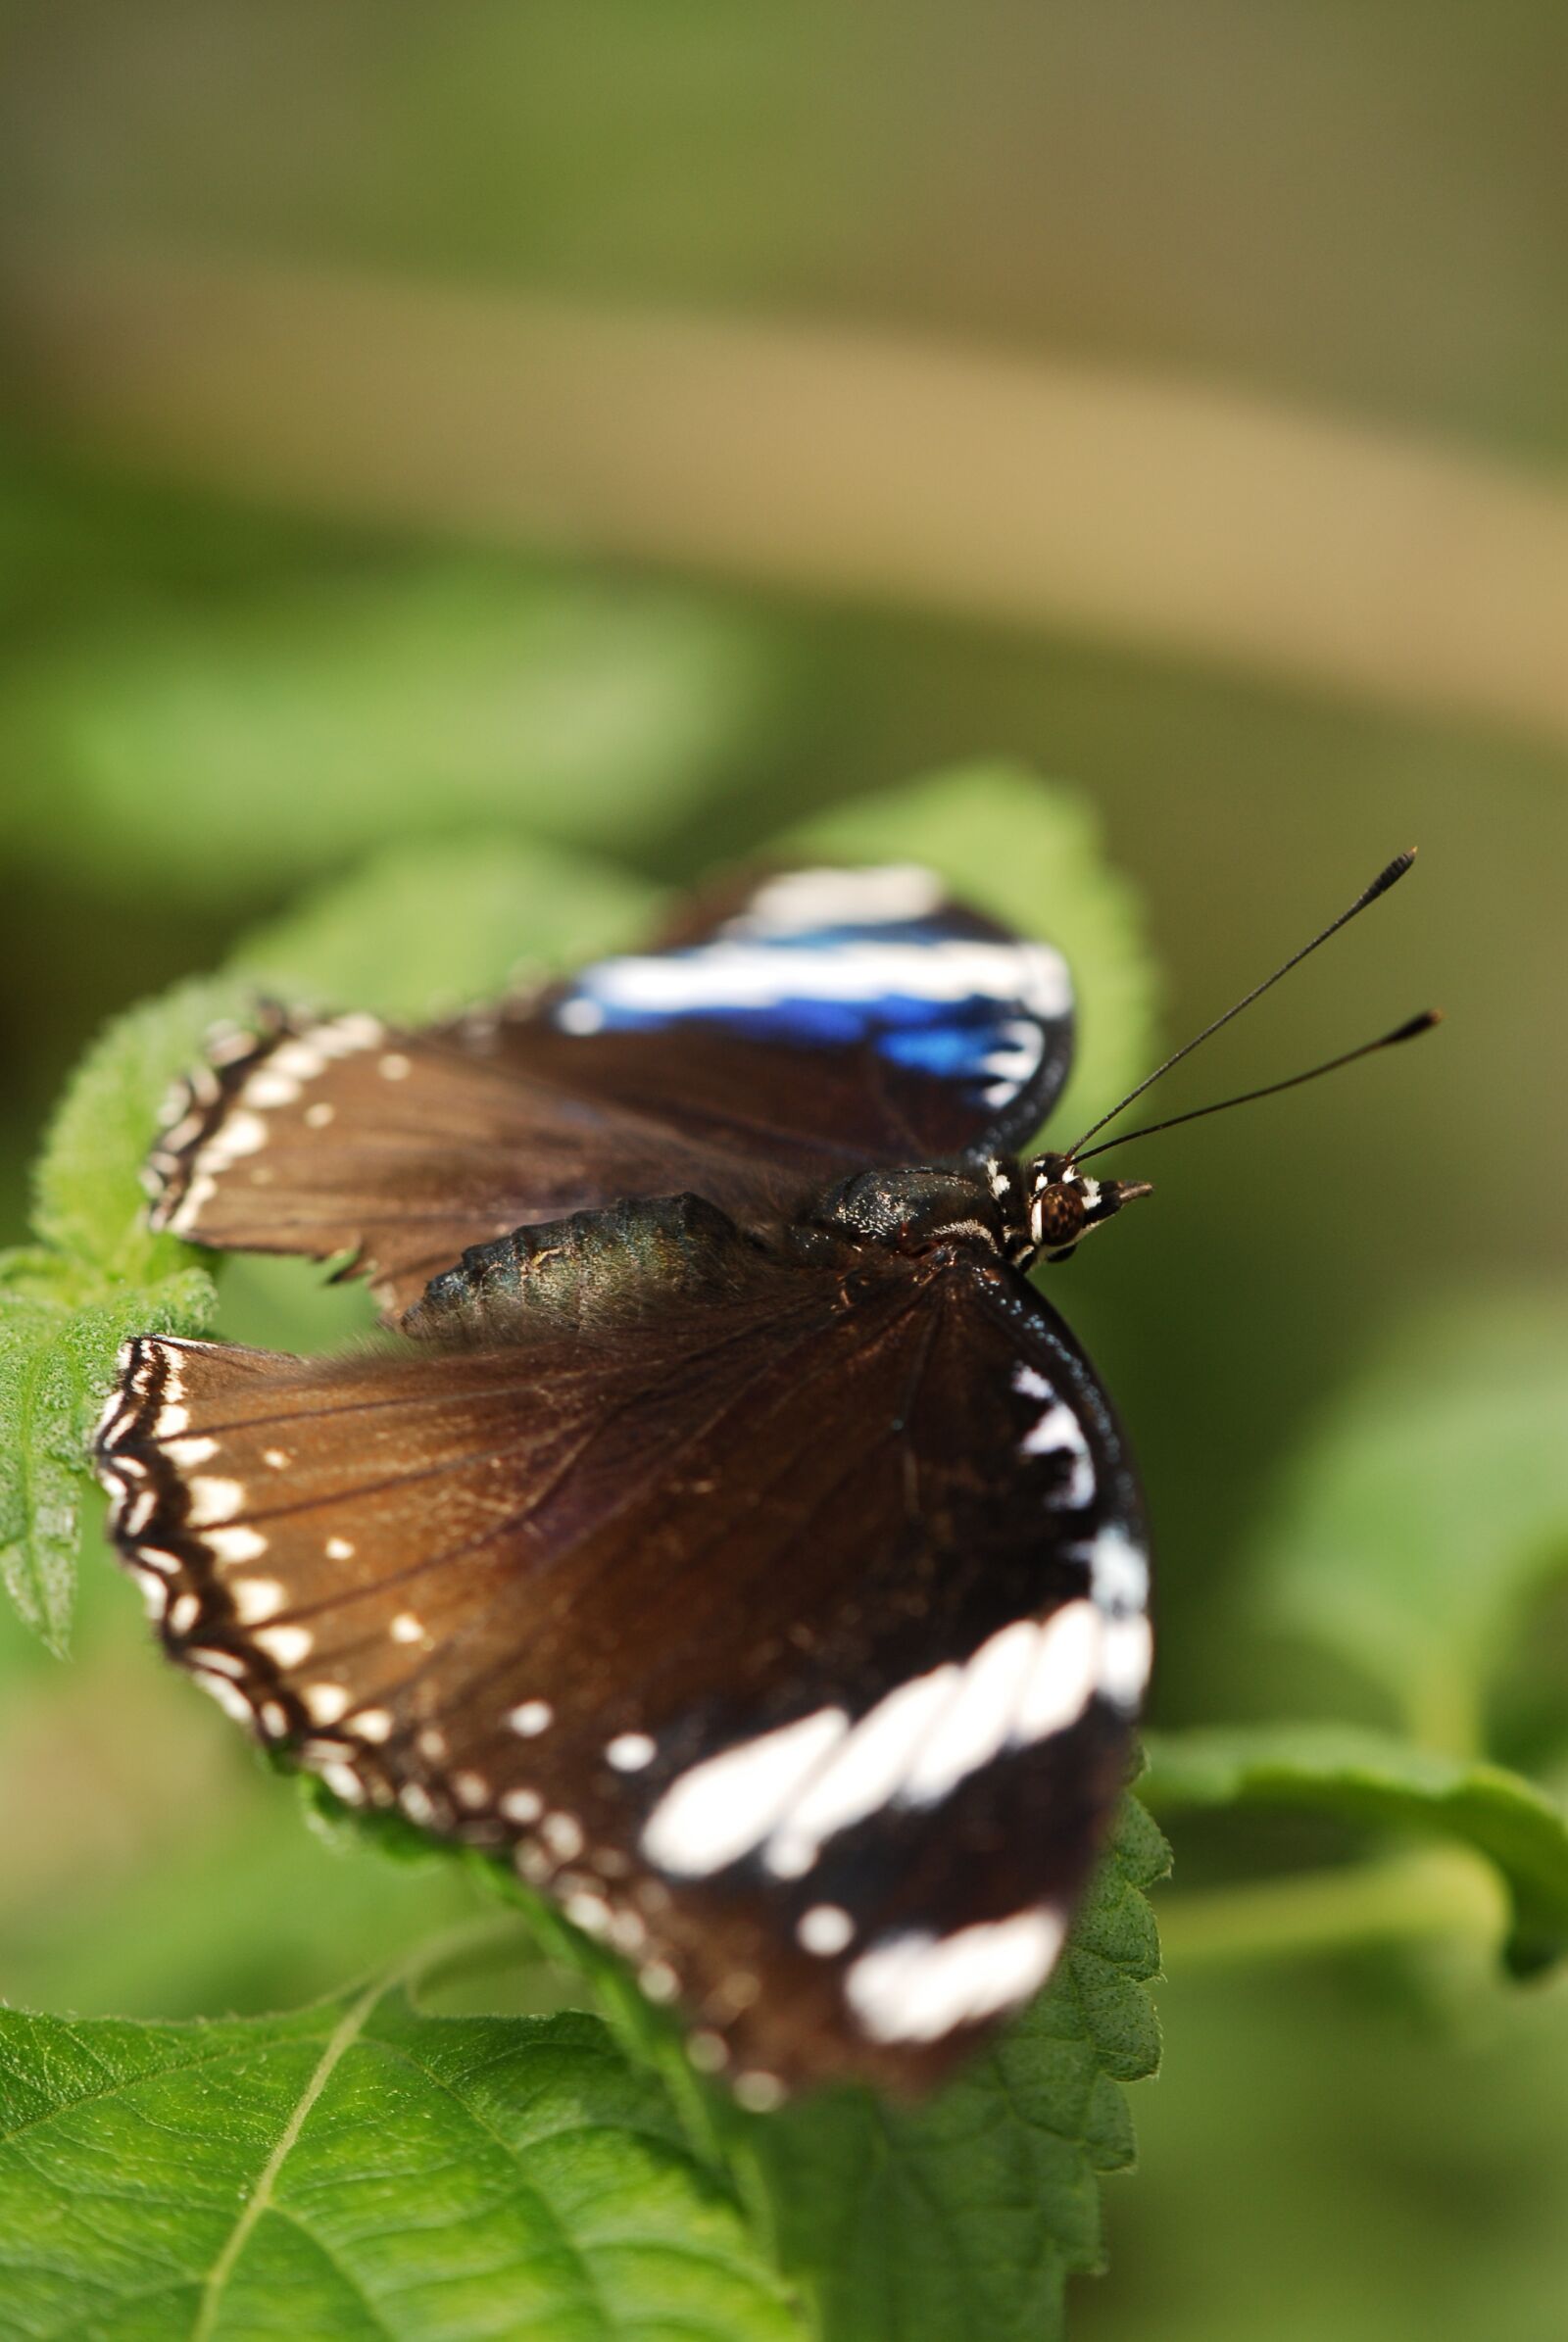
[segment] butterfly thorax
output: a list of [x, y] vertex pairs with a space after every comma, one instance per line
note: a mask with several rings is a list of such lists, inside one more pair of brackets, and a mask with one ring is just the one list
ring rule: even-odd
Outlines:
[[806, 1216], [806, 1224], [858, 1244], [874, 1244], [918, 1256], [939, 1246], [973, 1245], [1024, 1270], [1038, 1258], [1065, 1260], [1085, 1235], [1116, 1214], [1125, 1202], [1151, 1192], [1147, 1182], [1097, 1181], [1082, 1175], [1068, 1156], [1046, 1154], [1024, 1164], [1009, 1155], [994, 1154], [959, 1164], [863, 1172], [831, 1189]]
[[915, 1256], [957, 1244], [1010, 1260], [1025, 1260], [1034, 1250], [1019, 1202], [1026, 1191], [1017, 1163], [995, 1156], [984, 1165], [929, 1166], [862, 1172], [834, 1186], [802, 1216], [803, 1249], [809, 1249], [811, 1238], [820, 1233], [856, 1246], [872, 1244]]

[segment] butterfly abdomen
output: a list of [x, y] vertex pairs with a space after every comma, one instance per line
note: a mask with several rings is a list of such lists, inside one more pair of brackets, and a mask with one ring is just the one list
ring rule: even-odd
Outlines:
[[549, 1331], [609, 1331], [662, 1317], [676, 1304], [721, 1300], [767, 1272], [768, 1256], [721, 1208], [698, 1195], [684, 1194], [664, 1197], [626, 1199], [606, 1209], [516, 1229], [504, 1238], [466, 1249], [457, 1265], [437, 1276], [403, 1320], [406, 1332], [422, 1339], [488, 1342]]

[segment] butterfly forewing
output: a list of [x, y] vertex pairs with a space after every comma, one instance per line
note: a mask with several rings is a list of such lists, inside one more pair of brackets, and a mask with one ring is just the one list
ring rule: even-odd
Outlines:
[[155, 1222], [213, 1246], [354, 1255], [392, 1311], [406, 1310], [437, 1268], [512, 1229], [631, 1196], [696, 1191], [752, 1225], [787, 1217], [807, 1195], [868, 1164], [909, 1162], [1021, 1140], [1040, 1122], [1065, 1076], [1073, 1037], [1070, 987], [1061, 957], [953, 903], [929, 872], [905, 868], [784, 872], [705, 898], [655, 950], [602, 963], [532, 1000], [410, 1035], [365, 1015], [274, 1022], [259, 1037], [229, 1036], [177, 1101], [152, 1163]]
[[[736, 2074], [759, 2104], [774, 2087], [847, 2071], [920, 2082], [1045, 1978], [1119, 1786], [1148, 1654], [1141, 1508], [1109, 1407], [1072, 1339], [1011, 1269], [965, 1250], [813, 1268], [768, 1256], [703, 1206], [698, 1266], [679, 1246], [658, 1304], [516, 1313], [505, 1296], [396, 1349], [315, 1363], [157, 1339], [130, 1343], [99, 1445], [121, 1549], [144, 1582], [170, 1650], [270, 1740], [298, 1754], [350, 1801], [396, 1802], [421, 1827], [511, 1849], [522, 1874], [635, 1959], [650, 1992], [685, 2001], [701, 2055]], [[614, 1246], [638, 1239], [623, 1212]]]

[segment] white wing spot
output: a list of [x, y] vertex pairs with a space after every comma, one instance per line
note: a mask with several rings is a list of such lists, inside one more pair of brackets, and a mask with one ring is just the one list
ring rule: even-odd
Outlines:
[[274, 1616], [284, 1606], [285, 1594], [281, 1583], [273, 1579], [256, 1578], [236, 1582], [228, 1588], [236, 1615], [242, 1624], [257, 1624]]
[[646, 1963], [638, 1972], [638, 1981], [645, 1995], [657, 2003], [668, 2003], [676, 1997], [679, 1988], [678, 1977], [672, 1967], [662, 1960]]
[[275, 1071], [299, 1083], [314, 1079], [323, 1070], [327, 1061], [323, 1052], [295, 1038], [280, 1044], [268, 1061]]
[[656, 1807], [641, 1836], [642, 1850], [657, 1866], [682, 1876], [706, 1876], [726, 1866], [760, 1842], [850, 1727], [847, 1712], [837, 1707], [824, 1709], [704, 1761], [677, 1778]]
[[564, 1000], [554, 1012], [554, 1020], [561, 1029], [575, 1036], [586, 1036], [601, 1030], [605, 1022], [605, 1011], [599, 1003], [587, 999], [575, 998]]
[[390, 1711], [383, 1707], [371, 1706], [358, 1711], [347, 1719], [347, 1728], [363, 1739], [378, 1744], [384, 1742], [390, 1737], [393, 1728], [393, 1718]]
[[1019, 2002], [1043, 1983], [1058, 1954], [1066, 1928], [1060, 1913], [1043, 1906], [1004, 1920], [979, 1924], [943, 1938], [921, 1930], [885, 1939], [860, 1956], [847, 1972], [845, 1995], [863, 2030], [873, 2039], [886, 2042], [938, 2040], [959, 2025], [978, 2023]]
[[293, 1104], [301, 1094], [299, 1082], [272, 1064], [265, 1064], [258, 1072], [249, 1077], [243, 1086], [241, 1096], [246, 1105], [264, 1110]]
[[452, 1778], [453, 1789], [460, 1803], [470, 1809], [482, 1808], [490, 1801], [490, 1786], [484, 1776], [471, 1769], [456, 1772]]
[[221, 1676], [202, 1670], [193, 1670], [190, 1680], [216, 1700], [233, 1720], [248, 1728], [254, 1724], [254, 1710], [244, 1693], [234, 1684]]
[[812, 1867], [824, 1839], [885, 1805], [901, 1788], [921, 1745], [959, 1684], [961, 1670], [948, 1664], [899, 1686], [862, 1717], [808, 1783], [777, 1818], [765, 1850], [766, 1865], [777, 1877], [801, 1877]]
[[846, 870], [829, 867], [789, 872], [761, 883], [739, 917], [730, 923], [731, 931], [777, 935], [803, 934], [824, 927], [895, 924], [927, 918], [940, 908], [946, 896], [940, 879], [917, 864], [897, 864]]
[[605, 1935], [608, 1931], [611, 1916], [610, 1906], [604, 1898], [588, 1890], [573, 1893], [566, 1897], [563, 1905], [566, 1918], [584, 1931], [596, 1937]]
[[168, 1612], [168, 1622], [173, 1634], [184, 1635], [194, 1627], [201, 1615], [201, 1601], [194, 1592], [186, 1592], [177, 1596]]
[[786, 2094], [784, 2083], [776, 2076], [763, 2071], [752, 2071], [737, 2075], [733, 2085], [734, 2096], [739, 2104], [750, 2113], [764, 2113], [775, 2111], [784, 2101]]
[[656, 1742], [646, 1733], [632, 1732], [619, 1734], [610, 1741], [605, 1750], [606, 1761], [616, 1771], [629, 1773], [644, 1769], [656, 1755]]
[[921, 1806], [946, 1797], [962, 1780], [992, 1760], [1007, 1742], [1020, 1696], [1034, 1662], [1041, 1633], [1034, 1621], [1025, 1619], [996, 1634], [974, 1653], [962, 1670], [958, 1687], [897, 1784], [901, 1801]]
[[1152, 1637], [1149, 1620], [1140, 1614], [1106, 1620], [1102, 1630], [1100, 1686], [1106, 1698], [1125, 1711], [1134, 1711], [1139, 1706], [1151, 1673], [1152, 1654]]
[[797, 1925], [797, 1939], [805, 1950], [817, 1957], [831, 1957], [844, 1949], [854, 1937], [854, 1925], [847, 1911], [836, 1905], [818, 1904], [805, 1912]]
[[424, 1632], [422, 1623], [415, 1613], [406, 1611], [398, 1614], [393, 1618], [389, 1630], [390, 1637], [397, 1642], [406, 1644], [421, 1641]]
[[585, 1841], [581, 1827], [573, 1817], [564, 1813], [551, 1813], [544, 1818], [540, 1833], [552, 1852], [563, 1862], [572, 1862], [582, 1853]]
[[346, 1688], [337, 1683], [322, 1681], [304, 1686], [301, 1695], [302, 1702], [312, 1722], [319, 1726], [328, 1727], [338, 1722], [350, 1706], [350, 1696]]
[[1092, 1601], [1080, 1599], [1065, 1604], [1039, 1627], [1031, 1668], [1017, 1695], [1009, 1735], [1014, 1742], [1028, 1744], [1069, 1728], [1083, 1714], [1100, 1682], [1103, 1627], [1100, 1611]]
[[220, 1564], [237, 1564], [258, 1558], [268, 1550], [269, 1539], [261, 1533], [246, 1525], [217, 1527], [206, 1533], [205, 1542], [209, 1551]]
[[505, 1792], [499, 1800], [500, 1811], [506, 1819], [525, 1827], [537, 1821], [543, 1812], [543, 1801], [534, 1790], [526, 1788], [514, 1788]]
[[1092, 1501], [1097, 1484], [1091, 1453], [1081, 1425], [1071, 1408], [1057, 1400], [1049, 1405], [1023, 1440], [1021, 1452], [1026, 1456], [1066, 1454], [1072, 1467], [1066, 1483], [1047, 1500], [1054, 1506], [1080, 1510]]
[[334, 1794], [344, 1803], [358, 1805], [365, 1802], [366, 1791], [363, 1782], [351, 1764], [334, 1760], [322, 1764], [319, 1769], [321, 1778]]
[[325, 1101], [315, 1101], [306, 1107], [303, 1119], [309, 1127], [317, 1129], [323, 1128], [330, 1124], [335, 1118], [335, 1108], [332, 1103]]
[[324, 1551], [326, 1557], [333, 1560], [346, 1560], [353, 1557], [356, 1549], [352, 1540], [334, 1535], [325, 1540]]
[[291, 1460], [287, 1451], [276, 1447], [268, 1447], [263, 1454], [263, 1460], [270, 1469], [279, 1470], [286, 1469]]
[[503, 1720], [521, 1737], [535, 1737], [547, 1731], [554, 1722], [554, 1711], [549, 1702], [539, 1699], [534, 1699], [519, 1704], [509, 1711]]
[[404, 1052], [390, 1051], [380, 1056], [378, 1068], [380, 1075], [388, 1081], [399, 1081], [408, 1078], [412, 1070], [412, 1061]]
[[314, 1645], [314, 1636], [311, 1631], [297, 1624], [262, 1628], [254, 1637], [257, 1644], [279, 1668], [291, 1669], [309, 1657]]
[[227, 1521], [240, 1511], [245, 1499], [244, 1487], [239, 1481], [227, 1478], [198, 1477], [189, 1483], [187, 1520], [190, 1527], [203, 1528]]

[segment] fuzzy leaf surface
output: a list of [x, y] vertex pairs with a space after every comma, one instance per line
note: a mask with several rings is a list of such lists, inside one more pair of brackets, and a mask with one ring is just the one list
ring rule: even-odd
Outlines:
[[56, 1263], [28, 1254], [13, 1257], [13, 1282], [0, 1284], [0, 1578], [22, 1616], [55, 1650], [63, 1652], [68, 1635], [87, 1478], [84, 1461], [91, 1431], [109, 1389], [120, 1344], [132, 1332], [197, 1333], [209, 1320], [215, 1297], [212, 1282], [200, 1267], [187, 1268], [149, 1285], [120, 1285], [89, 1300], [52, 1298], [43, 1289], [56, 1273]]

